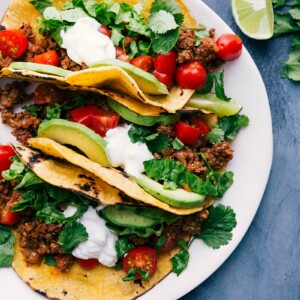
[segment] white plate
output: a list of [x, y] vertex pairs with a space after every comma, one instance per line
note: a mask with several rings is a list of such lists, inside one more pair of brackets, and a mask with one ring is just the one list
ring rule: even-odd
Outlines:
[[[227, 95], [243, 104], [243, 113], [250, 117], [250, 125], [241, 131], [233, 145], [235, 152], [234, 159], [227, 168], [235, 172], [234, 184], [227, 192], [221, 203], [229, 205], [235, 210], [237, 217], [237, 226], [233, 232], [233, 239], [228, 245], [216, 250], [210, 248], [200, 241], [193, 242], [190, 251], [190, 261], [187, 269], [178, 277], [174, 274], [171, 274], [150, 291], [140, 298], [144, 300], [161, 299], [176, 299], [187, 293], [201, 283], [217, 270], [235, 249], [245, 234], [253, 219], [261, 200], [269, 175], [272, 159], [272, 130], [270, 110], [267, 96], [263, 81], [255, 64], [245, 48], [240, 58], [225, 65], [225, 87]], [[24, 299], [39, 300], [45, 300], [45, 298], [30, 290], [11, 269], [0, 269], [0, 293], [1, 299], [10, 300]], [[231, 30], [212, 10], [199, 0], [186, 0], [186, 3], [198, 21], [216, 29], [216, 36]], [[0, 142], [2, 143], [10, 139], [7, 129], [0, 125]], [[0, 13], [4, 13], [9, 0], [1, 0]]]

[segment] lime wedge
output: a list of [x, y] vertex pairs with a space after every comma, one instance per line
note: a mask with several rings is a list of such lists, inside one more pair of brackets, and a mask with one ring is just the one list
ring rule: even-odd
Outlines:
[[211, 93], [203, 94], [199, 94], [195, 93], [187, 103], [186, 106], [188, 107], [192, 107], [205, 110], [214, 113], [219, 117], [228, 116], [234, 115], [240, 112], [242, 108], [241, 104], [232, 100], [230, 101], [224, 101], [217, 98], [215, 94]]
[[272, 37], [274, 28], [274, 16], [273, 11], [272, 0], [231, 0], [233, 15], [235, 19], [236, 23], [244, 34], [254, 39], [261, 40], [268, 39]]

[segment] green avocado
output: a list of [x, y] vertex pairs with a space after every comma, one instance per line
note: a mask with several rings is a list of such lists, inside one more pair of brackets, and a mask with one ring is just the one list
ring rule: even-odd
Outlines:
[[27, 62], [14, 62], [9, 65], [9, 69], [10, 68], [17, 70], [24, 70], [33, 71], [45, 74], [54, 75], [60, 77], [65, 77], [73, 73], [72, 71], [65, 70], [61, 68], [49, 65]]
[[153, 196], [162, 201], [172, 206], [180, 208], [192, 208], [201, 206], [205, 200], [205, 196], [193, 192], [189, 192], [185, 190], [180, 188], [175, 190], [164, 189], [161, 184], [151, 179], [145, 175], [142, 175], [138, 177], [133, 177], [134, 180], [146, 191]]
[[162, 124], [167, 125], [175, 123], [179, 118], [179, 114], [169, 114], [158, 116], [143, 116], [136, 113], [132, 111], [123, 105], [109, 98], [108, 97], [107, 102], [110, 108], [120, 115], [122, 118], [135, 124], [136, 124], [144, 126], [152, 126], [156, 124]]
[[155, 76], [145, 71], [130, 64], [117, 59], [111, 59], [107, 60], [103, 60], [96, 63], [90, 66], [90, 68], [93, 68], [107, 66], [114, 66], [122, 68], [125, 71], [135, 80], [137, 84], [141, 89], [144, 92], [151, 95], [167, 95], [169, 92], [166, 86], [162, 83], [157, 80]]
[[104, 166], [110, 166], [110, 164], [106, 154], [105, 149], [107, 143], [101, 136], [97, 134], [92, 130], [82, 124], [69, 121], [61, 119], [53, 119], [51, 120], [42, 122], [38, 129], [38, 137], [43, 137], [51, 139], [61, 144], [71, 145], [77, 148], [83, 152], [87, 157], [93, 161], [98, 163]]
[[145, 228], [154, 226], [161, 223], [159, 219], [146, 216], [139, 215], [136, 211], [136, 207], [111, 206], [106, 206], [102, 211], [104, 218], [110, 222], [119, 226], [127, 227], [140, 228]]

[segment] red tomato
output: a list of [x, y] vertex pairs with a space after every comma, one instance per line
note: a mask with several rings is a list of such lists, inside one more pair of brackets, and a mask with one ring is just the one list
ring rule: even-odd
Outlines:
[[[123, 270], [127, 273], [132, 268], [141, 270], [148, 271], [151, 277], [155, 272], [157, 267], [157, 255], [156, 251], [152, 248], [147, 246], [143, 246], [130, 250], [125, 256], [122, 261], [122, 266]], [[135, 277], [137, 280], [142, 278], [139, 274], [135, 274]]]
[[10, 57], [14, 59], [18, 58], [24, 54], [28, 47], [28, 41], [25, 35], [19, 30], [1, 30], [0, 33], [0, 51], [6, 56]]
[[82, 268], [89, 269], [96, 267], [99, 264], [98, 260], [93, 258], [89, 259], [84, 259], [76, 258], [76, 261]]
[[20, 219], [20, 213], [18, 212], [12, 212], [11, 209], [14, 204], [16, 204], [16, 199], [12, 198], [6, 205], [2, 210], [0, 216], [0, 223], [4, 225], [15, 225]]
[[129, 59], [124, 50], [122, 47], [116, 46], [118, 47], [114, 47], [116, 48], [116, 58], [118, 59], [129, 63], [130, 62]]
[[178, 121], [176, 124], [175, 129], [175, 133], [176, 137], [180, 140], [185, 144], [190, 145], [194, 144], [199, 138], [201, 133], [200, 129], [198, 127], [194, 127], [187, 124], [181, 121]]
[[81, 107], [76, 108], [70, 111], [70, 114], [73, 122], [74, 121], [80, 123], [90, 128], [92, 127], [92, 116], [96, 114], [99, 110], [98, 106], [92, 105], [91, 106], [87, 106]]
[[137, 67], [147, 72], [151, 70], [153, 66], [153, 61], [152, 56], [140, 56], [131, 60], [130, 63], [136, 67]]
[[35, 104], [44, 104], [63, 101], [64, 96], [64, 92], [55, 85], [50, 83], [45, 83], [38, 85], [36, 89], [35, 90], [33, 99]]
[[12, 162], [9, 158], [15, 155], [15, 153], [11, 146], [5, 145], [0, 145], [0, 179], [2, 179], [2, 171], [8, 170], [9, 169]]
[[195, 118], [191, 121], [200, 129], [200, 136], [204, 136], [212, 129], [209, 126], [203, 119], [199, 118]]
[[92, 129], [97, 133], [103, 137], [105, 136], [108, 130], [116, 127], [119, 121], [120, 117], [119, 115], [113, 112], [108, 111], [104, 110], [99, 110], [96, 114], [92, 116]]
[[207, 76], [206, 71], [202, 64], [198, 61], [194, 61], [192, 62], [180, 64], [178, 68], [177, 68], [175, 76], [176, 76], [176, 81], [181, 88], [192, 89], [199, 89], [203, 88], [206, 82], [206, 78]]
[[56, 51], [55, 50], [51, 50], [41, 54], [34, 56], [33, 61], [35, 63], [50, 65], [54, 66], [58, 66], [60, 62], [60, 59]]
[[176, 56], [175, 52], [172, 51], [166, 54], [157, 54], [154, 60], [154, 66], [155, 70], [161, 73], [165, 74], [174, 75], [176, 70]]
[[154, 70], [152, 73], [157, 79], [159, 81], [167, 86], [167, 88], [171, 88], [172, 87], [174, 82], [173, 77], [172, 75], [168, 74], [159, 73], [158, 71]]
[[98, 32], [102, 33], [104, 35], [108, 36], [109, 38], [111, 37], [111, 33], [107, 26], [106, 26], [102, 24], [101, 23], [99, 29], [98, 27]]
[[241, 55], [242, 51], [242, 42], [240, 38], [236, 35], [227, 33], [228, 34], [223, 34], [217, 39], [216, 43], [219, 48], [219, 49], [216, 54], [220, 58], [225, 61], [228, 61], [233, 60], [237, 58]]

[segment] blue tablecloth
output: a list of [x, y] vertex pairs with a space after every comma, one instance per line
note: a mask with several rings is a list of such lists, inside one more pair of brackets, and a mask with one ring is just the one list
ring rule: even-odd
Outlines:
[[279, 62], [287, 61], [290, 44], [289, 37], [281, 37], [273, 40], [261, 41], [256, 41], [247, 37], [237, 28], [232, 15], [230, 1], [210, 0], [203, 0], [210, 7], [242, 38], [243, 42], [255, 61], [260, 71], [266, 86], [271, 108], [274, 139], [274, 155], [272, 168], [268, 184], [262, 202], [250, 228], [241, 243], [225, 263], [209, 278], [195, 289], [180, 300], [193, 300], [197, 299], [222, 300], [248, 299], [263, 300], [300, 300], [300, 294], [300, 84], [281, 78], [280, 73], [282, 66]]

